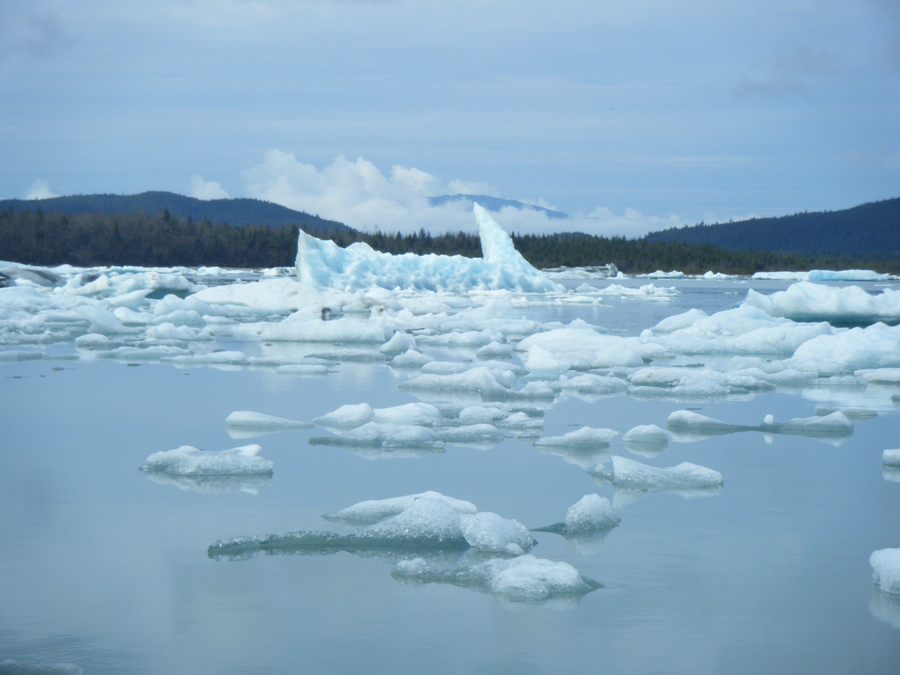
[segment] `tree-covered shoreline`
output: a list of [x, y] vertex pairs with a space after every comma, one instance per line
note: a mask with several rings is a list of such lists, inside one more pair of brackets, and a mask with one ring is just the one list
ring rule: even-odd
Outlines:
[[[172, 215], [166, 210], [155, 213], [61, 213], [39, 210], [8, 210], [0, 211], [0, 260], [44, 266], [67, 264], [84, 267], [114, 265], [258, 268], [292, 266], [296, 255], [297, 227], [259, 225], [232, 225]], [[746, 275], [763, 271], [865, 268], [884, 273], [900, 274], [900, 260], [894, 257], [779, 254], [759, 251], [733, 251], [710, 245], [597, 236], [578, 233], [560, 233], [540, 235], [511, 235], [518, 251], [537, 268], [594, 266], [611, 263], [627, 274], [649, 273], [658, 270], [678, 270], [688, 274], [701, 274], [707, 271]], [[423, 230], [413, 234], [387, 233], [364, 233], [344, 227], [315, 235], [335, 241], [340, 247], [361, 241], [383, 252], [481, 256], [479, 236], [461, 232], [433, 236]]]

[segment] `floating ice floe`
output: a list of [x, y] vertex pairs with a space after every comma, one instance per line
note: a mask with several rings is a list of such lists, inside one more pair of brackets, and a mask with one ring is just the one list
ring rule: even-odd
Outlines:
[[609, 429], [598, 429], [585, 426], [579, 429], [560, 436], [540, 438], [533, 443], [538, 446], [546, 446], [563, 447], [579, 449], [590, 449], [607, 447], [612, 439], [619, 432]]
[[755, 279], [809, 281], [883, 281], [895, 278], [887, 274], [883, 274], [870, 270], [861, 270], [852, 269], [848, 270], [813, 270], [806, 272], [758, 272], [753, 274], [751, 278]]
[[568, 508], [565, 521], [547, 526], [532, 529], [536, 532], [549, 532], [562, 535], [568, 543], [582, 553], [590, 553], [596, 551], [609, 532], [620, 523], [621, 519], [614, 511], [608, 499], [595, 494], [590, 494], [585, 496], [575, 504]]
[[730, 424], [689, 410], [680, 410], [671, 413], [667, 421], [668, 430], [673, 433], [675, 439], [683, 442], [700, 439], [711, 436], [748, 431], [758, 431], [769, 434], [780, 434], [797, 435], [825, 439], [841, 439], [853, 434], [854, 425], [842, 411], [836, 411], [826, 415], [806, 418], [794, 418], [784, 422], [775, 422], [773, 416], [768, 415], [761, 425]]
[[609, 297], [618, 297], [625, 300], [660, 301], [670, 301], [675, 299], [681, 293], [674, 287], [658, 287], [651, 284], [644, 285], [638, 288], [634, 288], [615, 284], [609, 286], [595, 291], [597, 295]]
[[396, 449], [403, 448], [426, 450], [438, 450], [443, 449], [444, 443], [437, 432], [429, 428], [420, 426], [373, 422], [369, 422], [331, 437], [313, 437], [308, 440], [311, 445], [326, 445], [342, 447], [348, 447]]
[[885, 449], [882, 454], [882, 458], [884, 466], [900, 467], [900, 449]]
[[297, 431], [311, 428], [313, 424], [307, 422], [292, 420], [251, 411], [234, 411], [227, 416], [226, 420], [227, 430], [233, 437], [237, 435], [245, 437], [252, 435], [288, 431]]
[[445, 583], [486, 592], [503, 602], [540, 604], [560, 602], [567, 606], [579, 599], [586, 594], [601, 587], [600, 583], [582, 576], [571, 564], [537, 558], [529, 554], [506, 560], [494, 559], [472, 565], [447, 569], [431, 567], [422, 557], [398, 562], [391, 573], [394, 578], [405, 582], [428, 583]]
[[[522, 523], [487, 512], [468, 513], [468, 504], [457, 500], [450, 501], [438, 492], [433, 496], [414, 496], [403, 498], [391, 505], [361, 503], [356, 510], [360, 517], [368, 521], [382, 514], [392, 514], [346, 535], [314, 530], [305, 530], [261, 537], [242, 537], [225, 542], [219, 541], [210, 546], [208, 552], [210, 557], [244, 558], [260, 552], [319, 554], [345, 551], [358, 554], [373, 550], [407, 557], [411, 552], [462, 551], [470, 549], [487, 554], [513, 556], [522, 555], [533, 547], [536, 543]], [[405, 508], [396, 513], [394, 508], [406, 504]]]
[[888, 548], [875, 551], [871, 554], [869, 562], [873, 569], [873, 580], [876, 586], [883, 592], [894, 594], [900, 594], [900, 548], [889, 549]]
[[623, 441], [627, 449], [634, 453], [640, 454], [655, 455], [667, 447], [669, 440], [669, 432], [655, 425], [651, 424], [649, 425], [641, 425], [634, 427], [624, 434]]
[[330, 521], [344, 523], [350, 525], [369, 525], [379, 522], [404, 511], [420, 499], [433, 499], [440, 500], [446, 503], [458, 513], [473, 514], [477, 512], [476, 506], [470, 502], [449, 497], [435, 491], [427, 491], [422, 493], [378, 500], [366, 500], [332, 513], [324, 514], [323, 518]]
[[154, 453], [147, 458], [146, 464], [140, 467], [141, 471], [154, 472], [176, 476], [217, 476], [252, 475], [256, 474], [271, 475], [273, 471], [271, 462], [259, 456], [262, 448], [258, 445], [248, 445], [221, 451], [206, 451], [190, 446], [182, 446], [176, 449]]
[[770, 315], [789, 318], [795, 321], [827, 321], [834, 325], [865, 325], [881, 321], [900, 322], [900, 291], [885, 289], [878, 295], [870, 294], [858, 286], [837, 287], [803, 281], [791, 285], [788, 289], [766, 295], [750, 289], [744, 302], [748, 306], [758, 307]]
[[511, 239], [481, 206], [474, 204], [474, 213], [479, 226], [483, 258], [470, 258], [455, 256], [402, 254], [396, 255], [378, 252], [363, 242], [357, 242], [343, 249], [330, 241], [317, 239], [300, 230], [296, 263], [298, 279], [303, 286], [349, 290], [378, 286], [387, 289], [406, 288], [435, 291], [440, 290], [466, 291], [476, 289], [505, 289], [539, 293], [557, 290], [561, 288], [524, 260], [514, 246]]
[[718, 494], [724, 482], [722, 474], [712, 469], [688, 462], [683, 462], [672, 467], [658, 468], [619, 456], [613, 455], [611, 470], [601, 464], [589, 470], [590, 474], [600, 481], [610, 482], [615, 487], [617, 501], [624, 496], [624, 501], [628, 502], [628, 495], [662, 491], [672, 491], [688, 496]]

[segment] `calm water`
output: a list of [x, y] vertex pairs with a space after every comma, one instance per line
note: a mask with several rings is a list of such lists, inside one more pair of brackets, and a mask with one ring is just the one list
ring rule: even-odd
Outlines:
[[[900, 445], [900, 419], [888, 391], [816, 390], [759, 394], [751, 398], [716, 401], [637, 400], [621, 394], [592, 401], [563, 397], [546, 410], [544, 435], [559, 435], [585, 425], [626, 431], [639, 423], [664, 426], [669, 412], [690, 407], [723, 420], [756, 425], [769, 412], [781, 419], [810, 416], [819, 403], [877, 407], [878, 418], [856, 422], [854, 434], [838, 445], [810, 438], [741, 433], [670, 445], [655, 457], [632, 455], [617, 436], [609, 451], [662, 467], [689, 461], [721, 471], [726, 484], [719, 494], [702, 496], [654, 493], [630, 501], [594, 481], [584, 468], [587, 459], [540, 451], [527, 439], [508, 438], [488, 450], [449, 445], [444, 452], [379, 457], [308, 443], [321, 429], [235, 440], [226, 433], [225, 417], [234, 410], [252, 410], [306, 421], [351, 402], [383, 407], [417, 400], [397, 388], [398, 376], [382, 364], [345, 363], [326, 378], [293, 377], [255, 369], [177, 368], [169, 365], [45, 359], [0, 365], [0, 425], [4, 441], [0, 466], [0, 659], [81, 666], [85, 673], [286, 673], [301, 672], [432, 673], [896, 673], [900, 662], [900, 603], [874, 591], [868, 557], [876, 549], [900, 546], [900, 484], [882, 475], [881, 452]], [[220, 539], [308, 528], [347, 531], [319, 516], [357, 502], [419, 492], [433, 489], [537, 528], [559, 521], [584, 494], [610, 497], [623, 521], [601, 542], [580, 546], [552, 533], [536, 533], [536, 556], [568, 562], [605, 586], [575, 602], [544, 605], [504, 603], [473, 589], [441, 584], [410, 585], [391, 578], [392, 558], [350, 555], [264, 555], [241, 561], [209, 559], [206, 547]], [[155, 482], [137, 469], [150, 453], [186, 445], [218, 450], [257, 442], [276, 467], [273, 478], [237, 486], [185, 486]], [[674, 303], [611, 301], [605, 307], [530, 310], [546, 321], [578, 317], [631, 335], [691, 306], [713, 311], [740, 303], [748, 283], [660, 281], [683, 292]], [[788, 284], [752, 283], [768, 292]]]

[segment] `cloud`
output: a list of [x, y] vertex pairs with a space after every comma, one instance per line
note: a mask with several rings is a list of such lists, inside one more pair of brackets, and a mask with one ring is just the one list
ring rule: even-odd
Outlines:
[[49, 181], [42, 179], [35, 179], [35, 180], [27, 192], [24, 198], [27, 200], [52, 198], [57, 196], [50, 190]]
[[[420, 169], [394, 165], [387, 176], [371, 162], [361, 157], [354, 162], [341, 155], [322, 170], [298, 160], [294, 154], [275, 149], [265, 153], [261, 163], [245, 171], [243, 176], [249, 196], [342, 222], [360, 230], [411, 233], [423, 228], [434, 234], [461, 231], [473, 231], [476, 227], [469, 202], [450, 201], [433, 207], [428, 197], [450, 194], [478, 194], [501, 196], [496, 189], [486, 184], [455, 180], [445, 183], [435, 176]], [[504, 207], [495, 218], [509, 232], [539, 234], [557, 231], [575, 231], [606, 236], [640, 237], [651, 231], [680, 225], [684, 222], [675, 215], [664, 217], [647, 216], [629, 207], [620, 215], [603, 206], [588, 213], [578, 213], [566, 219], [552, 219], [542, 212], [526, 208]], [[545, 201], [538, 199], [528, 202], [551, 208]]]
[[218, 182], [206, 181], [198, 174], [193, 176], [189, 193], [192, 197], [203, 200], [224, 199], [229, 198], [229, 194], [224, 190]]

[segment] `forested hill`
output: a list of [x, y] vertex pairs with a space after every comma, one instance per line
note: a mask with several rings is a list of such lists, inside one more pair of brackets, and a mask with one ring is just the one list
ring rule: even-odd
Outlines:
[[806, 255], [842, 255], [862, 258], [873, 257], [885, 258], [900, 255], [900, 198], [894, 198], [838, 211], [803, 213], [774, 218], [759, 218], [735, 222], [674, 228], [648, 234], [645, 239], [652, 242], [675, 242], [693, 244], [708, 244], [731, 250], [779, 252]]
[[163, 191], [151, 191], [133, 195], [121, 195], [103, 194], [67, 196], [33, 200], [12, 199], [0, 200], [0, 212], [12, 211], [16, 212], [41, 210], [45, 212], [64, 214], [102, 213], [109, 214], [143, 214], [150, 216], [167, 211], [171, 216], [200, 221], [206, 220], [213, 224], [226, 224], [238, 226], [259, 225], [274, 227], [299, 227], [318, 238], [351, 231], [348, 226], [340, 222], [328, 220], [266, 201], [246, 198], [203, 200]]

